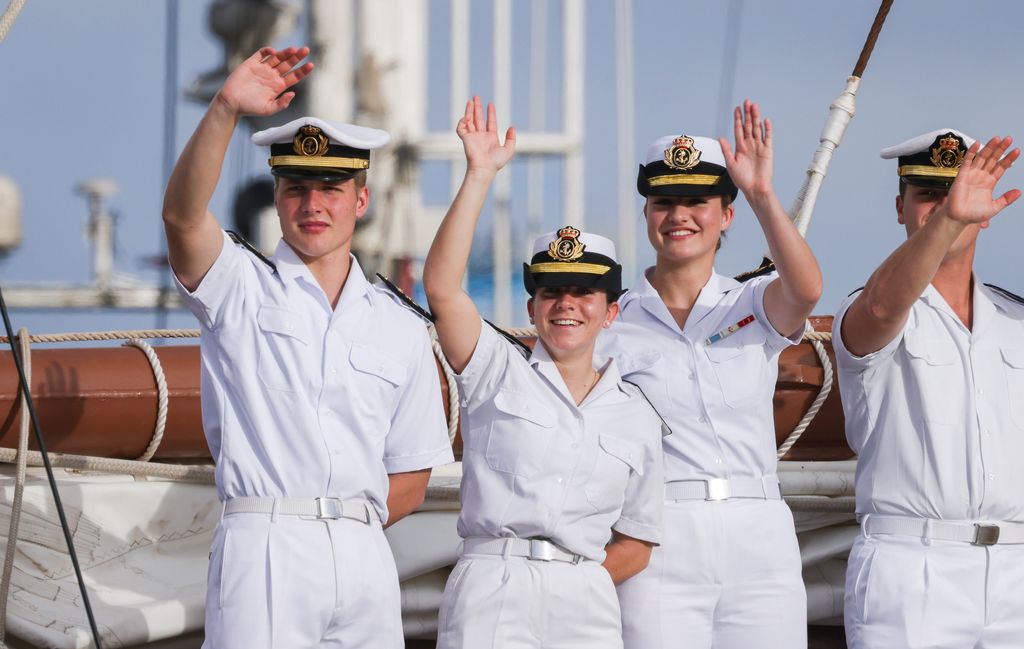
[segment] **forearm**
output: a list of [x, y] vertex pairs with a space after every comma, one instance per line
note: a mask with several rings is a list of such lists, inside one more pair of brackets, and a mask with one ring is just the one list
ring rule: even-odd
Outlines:
[[444, 301], [462, 292], [462, 280], [468, 263], [474, 232], [494, 174], [486, 172], [468, 170], [461, 186], [438, 230], [429, 251], [425, 264], [423, 277], [424, 289], [432, 310], [443, 306]]
[[162, 216], [168, 228], [187, 230], [199, 227], [205, 218], [208, 206], [218, 183], [224, 158], [240, 116], [218, 94], [214, 98], [196, 130], [183, 150], [173, 170], [166, 189]]
[[870, 277], [861, 296], [869, 317], [883, 323], [903, 322], [913, 304], [921, 295], [933, 279], [950, 247], [965, 227], [947, 218], [939, 211], [890, 255]]
[[606, 557], [602, 565], [610, 574], [614, 583], [618, 585], [643, 570], [648, 565], [653, 545], [613, 531], [613, 540], [605, 547]]
[[385, 527], [389, 527], [417, 509], [423, 502], [432, 469], [425, 469], [419, 471], [391, 474], [389, 476], [389, 490], [387, 500], [387, 506], [389, 514]]
[[780, 294], [790, 309], [803, 313], [801, 320], [805, 318], [820, 298], [822, 290], [822, 278], [820, 269], [811, 249], [783, 208], [774, 192], [769, 189], [764, 192], [746, 197], [763, 230], [771, 256], [779, 275]]

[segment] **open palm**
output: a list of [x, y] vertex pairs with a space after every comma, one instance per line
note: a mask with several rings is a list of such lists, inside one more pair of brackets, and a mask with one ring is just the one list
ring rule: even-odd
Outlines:
[[735, 185], [746, 195], [754, 192], [770, 190], [773, 170], [772, 135], [771, 121], [766, 119], [762, 122], [758, 104], [745, 100], [742, 109], [738, 107], [734, 108], [735, 154], [725, 138], [721, 138], [720, 141], [728, 172]]
[[248, 58], [231, 73], [220, 92], [220, 96], [237, 114], [266, 116], [275, 114], [288, 106], [296, 94], [286, 90], [310, 74], [313, 68], [313, 63], [298, 64], [309, 54], [309, 47], [298, 48], [290, 47], [281, 51], [265, 47]]
[[463, 143], [467, 161], [468, 170], [477, 170], [495, 173], [507, 164], [515, 150], [516, 136], [514, 127], [508, 127], [503, 145], [498, 139], [496, 113], [493, 104], [488, 103], [486, 122], [480, 97], [475, 97], [467, 102], [464, 116], [458, 122], [456, 131]]
[[1020, 197], [1021, 193], [1017, 188], [1009, 190], [997, 198], [994, 197], [995, 186], [1005, 172], [1020, 155], [1020, 149], [1015, 149], [1005, 156], [1003, 155], [1012, 143], [1012, 137], [994, 137], [979, 151], [980, 143], [975, 142], [967, 152], [956, 178], [950, 189], [945, 206], [948, 216], [953, 220], [965, 224], [984, 223], [991, 219], [1003, 209]]

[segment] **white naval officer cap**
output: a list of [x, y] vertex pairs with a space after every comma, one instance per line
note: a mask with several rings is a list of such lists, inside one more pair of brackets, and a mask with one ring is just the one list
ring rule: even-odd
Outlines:
[[738, 192], [727, 171], [724, 155], [718, 140], [702, 136], [668, 135], [657, 139], [649, 146], [644, 160], [638, 172], [637, 189], [642, 196], [656, 195], [679, 196], [709, 196], [728, 195], [734, 200]]
[[350, 124], [329, 121], [307, 116], [289, 122], [283, 125], [254, 133], [251, 139], [255, 145], [270, 146], [271, 156], [268, 161], [272, 174], [280, 177], [329, 181], [345, 181], [357, 172], [369, 168], [370, 150], [384, 146], [390, 141], [390, 135], [383, 130]]
[[530, 263], [523, 265], [524, 288], [532, 297], [537, 287], [580, 287], [601, 289], [608, 292], [610, 300], [615, 300], [621, 293], [621, 266], [618, 262], [614, 243], [608, 238], [595, 234], [583, 232], [578, 228], [568, 225], [561, 229], [541, 235], [534, 242]]
[[959, 171], [966, 151], [975, 143], [975, 139], [955, 129], [941, 128], [909, 139], [899, 144], [882, 149], [879, 156], [884, 159], [898, 158], [897, 173], [901, 181], [912, 185], [939, 188], [949, 188]]

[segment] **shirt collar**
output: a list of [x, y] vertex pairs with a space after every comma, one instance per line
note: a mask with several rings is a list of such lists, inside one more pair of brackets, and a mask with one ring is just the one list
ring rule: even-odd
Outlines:
[[[719, 274], [712, 269], [711, 275], [706, 283], [702, 288], [686, 321], [686, 329], [698, 322], [711, 312], [718, 303], [721, 295], [741, 285], [737, 280]], [[648, 273], [654, 270], [652, 266], [640, 274], [635, 286], [627, 292], [622, 309], [632, 301], [637, 300], [652, 315], [674, 330], [678, 331], [678, 326], [665, 305], [660, 295], [647, 278]]]
[[[538, 338], [528, 362], [553, 385], [572, 406], [577, 407], [556, 365], [545, 347]], [[595, 354], [592, 361], [594, 369], [601, 373], [600, 379], [583, 401], [578, 407], [582, 406], [608, 392], [617, 388], [622, 380], [614, 358], [606, 358]]]
[[[301, 278], [312, 286], [319, 288], [319, 284], [308, 267], [301, 259], [290, 245], [282, 238], [279, 242], [271, 259], [276, 266], [278, 274], [283, 282], [291, 282]], [[345, 304], [349, 304], [356, 301], [361, 297], [365, 296], [369, 303], [373, 305], [373, 291], [354, 255], [349, 254], [350, 264], [350, 269], [338, 303], [337, 311]]]

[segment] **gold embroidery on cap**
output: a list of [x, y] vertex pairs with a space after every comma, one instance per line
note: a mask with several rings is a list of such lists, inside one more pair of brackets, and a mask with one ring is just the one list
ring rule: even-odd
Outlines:
[[558, 238], [549, 244], [548, 253], [550, 257], [556, 260], [566, 262], [574, 261], [582, 257], [585, 247], [585, 245], [578, 240], [581, 231], [571, 226], [566, 226], [557, 231]]
[[673, 169], [686, 170], [692, 169], [699, 163], [701, 155], [701, 151], [693, 146], [694, 140], [686, 135], [682, 135], [674, 139], [671, 146], [664, 153], [664, 160], [667, 165]]
[[307, 125], [300, 128], [293, 139], [293, 149], [296, 154], [302, 156], [322, 156], [328, 151], [329, 145], [329, 141], [320, 128], [312, 125]]
[[930, 151], [932, 164], [937, 167], [953, 169], [960, 167], [965, 153], [963, 149], [963, 141], [951, 132], [938, 139], [938, 144], [931, 147]]

